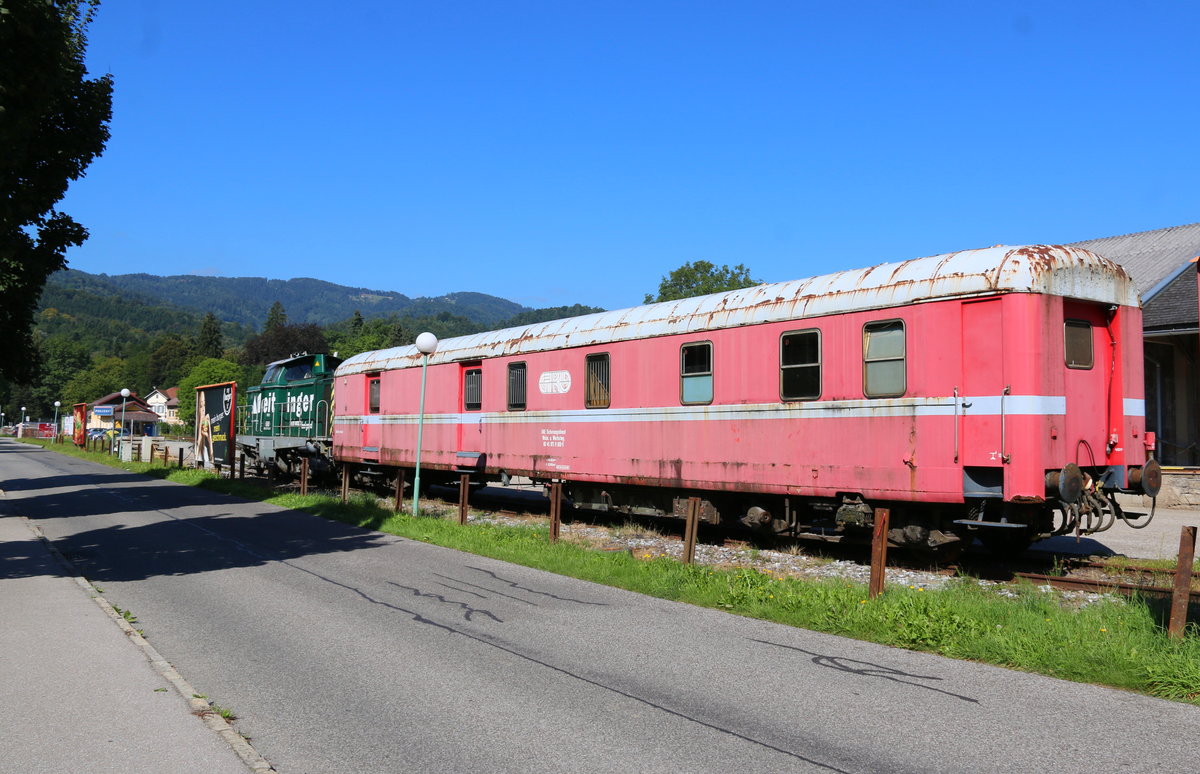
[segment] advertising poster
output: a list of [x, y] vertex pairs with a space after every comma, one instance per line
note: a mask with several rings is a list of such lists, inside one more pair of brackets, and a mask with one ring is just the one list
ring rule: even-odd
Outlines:
[[74, 421], [73, 442], [76, 446], [83, 448], [86, 444], [86, 425], [87, 403], [74, 404], [72, 413]]
[[232, 464], [234, 453], [234, 438], [235, 428], [234, 417], [236, 401], [236, 383], [231, 382], [200, 387], [196, 388], [195, 454], [197, 465], [203, 467], [219, 464]]

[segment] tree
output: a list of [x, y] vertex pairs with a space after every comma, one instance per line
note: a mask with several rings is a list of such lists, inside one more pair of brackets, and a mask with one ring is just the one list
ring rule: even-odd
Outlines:
[[0, 232], [0, 348], [0, 376], [28, 383], [38, 372], [38, 360], [31, 329], [41, 290], [50, 274], [66, 266], [65, 251], [86, 241], [88, 230], [67, 215], [54, 210], [71, 181], [82, 178], [88, 165], [102, 152], [109, 137], [112, 93], [111, 75], [88, 80], [84, 59], [87, 26], [99, 0], [4, 0], [0, 12], [0, 58], [4, 63], [3, 82], [0, 86]]
[[66, 385], [63, 390], [64, 396], [62, 402], [66, 405], [83, 402], [91, 403], [100, 398], [131, 386], [126, 362], [119, 357], [111, 356], [94, 361], [90, 368], [76, 374]]
[[[222, 359], [210, 358], [198, 362], [180, 382], [177, 396], [179, 404], [179, 420], [186, 425], [193, 425], [195, 418], [195, 391], [197, 387], [228, 382], [237, 382], [243, 375], [243, 369], [236, 364]], [[241, 385], [237, 390], [241, 395]]]
[[328, 345], [320, 328], [314, 324], [287, 325], [283, 324], [267, 328], [263, 333], [253, 337], [248, 341], [242, 353], [240, 362], [244, 365], [262, 365], [300, 352], [323, 353], [328, 351]]
[[223, 340], [220, 323], [212, 312], [208, 312], [201, 325], [196, 344], [196, 353], [203, 358], [221, 358], [224, 350]]
[[288, 317], [281, 303], [277, 299], [269, 310], [263, 332], [266, 333], [287, 324]]
[[146, 378], [149, 387], [165, 389], [176, 385], [201, 358], [195, 349], [195, 342], [189, 337], [178, 334], [167, 334], [156, 339], [148, 358]]
[[726, 264], [718, 268], [708, 261], [700, 260], [686, 263], [662, 278], [657, 295], [645, 294], [644, 303], [650, 303], [675, 300], [748, 287], [761, 284], [761, 280], [751, 278], [749, 269], [741, 263], [731, 268]]

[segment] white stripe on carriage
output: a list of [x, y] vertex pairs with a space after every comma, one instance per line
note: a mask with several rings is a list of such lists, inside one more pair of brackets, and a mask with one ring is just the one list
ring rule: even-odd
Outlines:
[[[704, 406], [676, 406], [637, 408], [581, 409], [550, 411], [474, 412], [425, 415], [426, 424], [473, 424], [485, 421], [490, 424], [571, 423], [725, 421], [746, 421], [833, 418], [887, 418], [921, 416], [952, 417], [955, 413], [955, 398], [949, 397], [885, 399]], [[1066, 414], [1066, 396], [1011, 395], [1007, 396], [964, 396], [959, 398], [959, 414], [965, 416], [999, 416], [1002, 412], [1006, 416], [1062, 416]], [[333, 423], [341, 425], [381, 424], [390, 425], [417, 424], [418, 415], [373, 415], [337, 415]]]

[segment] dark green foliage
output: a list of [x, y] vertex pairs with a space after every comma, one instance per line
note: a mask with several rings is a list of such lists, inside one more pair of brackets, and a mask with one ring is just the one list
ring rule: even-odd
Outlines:
[[287, 324], [288, 320], [287, 314], [282, 304], [277, 300], [273, 304], [268, 312], [263, 331], [265, 333], [271, 332], [278, 328]]
[[209, 311], [201, 324], [196, 343], [196, 354], [204, 358], [220, 358], [223, 354], [224, 347], [220, 324], [215, 315]]
[[65, 266], [67, 247], [80, 245], [88, 236], [85, 228], [53, 207], [63, 198], [69, 183], [82, 177], [87, 166], [102, 152], [109, 137], [112, 82], [108, 76], [88, 80], [84, 63], [85, 29], [96, 3], [67, 0], [3, 0], [0, 16], [0, 59], [3, 63], [3, 81], [0, 85], [0, 332], [0, 377], [29, 383], [39, 371], [32, 327], [40, 293], [49, 275]]
[[279, 324], [269, 328], [262, 333], [253, 337], [247, 342], [240, 359], [242, 365], [264, 365], [300, 352], [321, 353], [328, 351], [328, 345], [321, 329], [313, 324], [301, 324], [297, 325]]
[[81, 402], [91, 402], [127, 387], [137, 392], [131, 385], [133, 381], [130, 377], [125, 360], [118, 357], [107, 357], [95, 360], [88, 369], [77, 372], [69, 381], [63, 389], [64, 397], [63, 404], [71, 404]]
[[149, 356], [145, 371], [145, 383], [139, 383], [139, 387], [143, 387], [166, 389], [176, 385], [198, 361], [211, 356], [197, 350], [194, 342], [190, 338], [177, 334], [168, 334], [157, 339]]
[[686, 263], [662, 278], [657, 295], [645, 294], [644, 303], [650, 303], [682, 299], [748, 287], [762, 283], [750, 277], [750, 271], [744, 264], [738, 264], [732, 268], [725, 264], [718, 268], [706, 260]]
[[180, 276], [160, 277], [147, 274], [99, 275], [70, 272], [70, 277], [53, 275], [48, 284], [65, 283], [99, 292], [99, 288], [119, 289], [123, 296], [132, 295], [186, 308], [198, 316], [210, 311], [222, 320], [248, 327], [259, 326], [266, 317], [273, 302], [278, 302], [289, 311], [290, 321], [328, 325], [347, 319], [358, 309], [366, 319], [393, 316], [429, 316], [445, 311], [474, 320], [490, 328], [525, 308], [511, 301], [480, 293], [452, 293], [440, 297], [414, 299], [396, 292], [349, 287], [313, 279], [269, 280], [264, 278]]
[[534, 309], [530, 309], [519, 313], [497, 325], [497, 329], [530, 325], [555, 320], [598, 313], [607, 310], [597, 307], [576, 304], [569, 306], [562, 306]]
[[195, 391], [197, 387], [228, 382], [238, 382], [237, 394], [241, 395], [248, 385], [246, 381], [247, 371], [236, 364], [222, 359], [209, 358], [198, 362], [180, 382], [177, 396], [179, 403], [179, 414], [180, 422], [187, 426], [193, 425], [195, 418]]

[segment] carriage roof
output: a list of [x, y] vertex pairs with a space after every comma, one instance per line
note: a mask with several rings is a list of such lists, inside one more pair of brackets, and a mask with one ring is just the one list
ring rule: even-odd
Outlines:
[[[1001, 245], [839, 272], [806, 279], [758, 285], [749, 288], [456, 337], [441, 341], [429, 363], [463, 361], [603, 344], [611, 342], [704, 331], [901, 306], [944, 299], [1012, 293], [1042, 293], [1114, 305], [1139, 306], [1136, 286], [1122, 267], [1087, 250], [1066, 246], [1005, 246]], [[346, 360], [336, 371], [337, 376], [420, 365], [420, 352], [412, 345], [361, 353]]]

